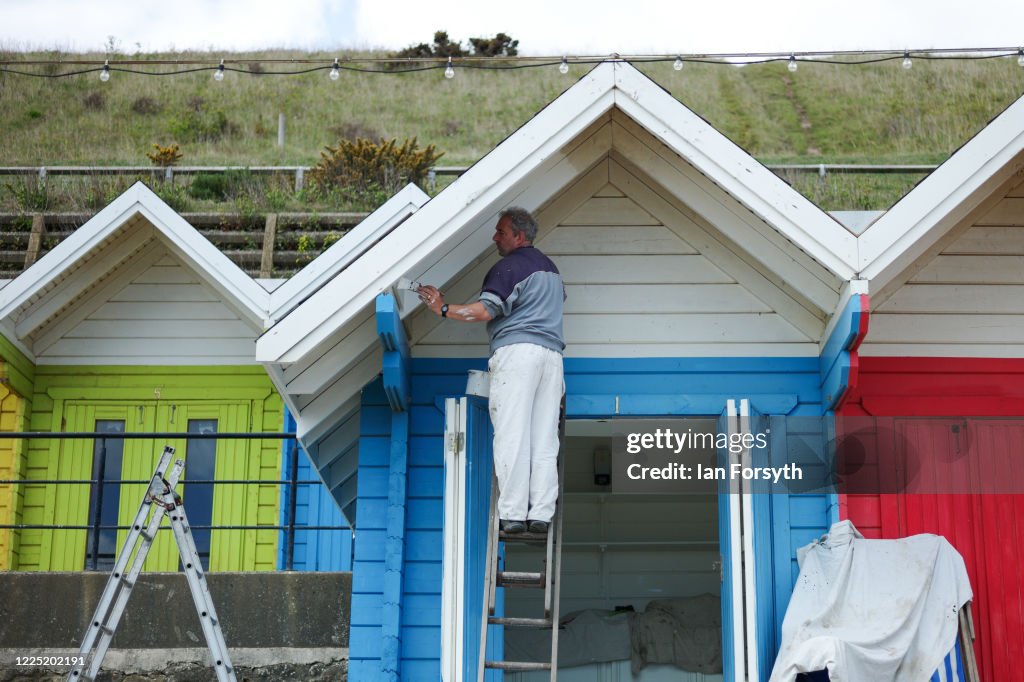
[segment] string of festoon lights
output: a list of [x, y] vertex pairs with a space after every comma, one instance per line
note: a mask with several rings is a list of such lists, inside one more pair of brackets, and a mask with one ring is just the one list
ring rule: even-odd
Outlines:
[[[579, 56], [500, 56], [496, 57], [462, 56], [411, 58], [397, 57], [341, 57], [322, 59], [291, 59], [223, 58], [216, 64], [201, 59], [88, 59], [0, 60], [0, 73], [42, 78], [64, 78], [94, 73], [104, 82], [109, 81], [113, 72], [150, 76], [174, 76], [211, 70], [214, 80], [223, 81], [229, 72], [255, 76], [293, 76], [325, 71], [331, 81], [339, 80], [343, 71], [386, 75], [436, 70], [442, 70], [445, 78], [454, 79], [457, 69], [502, 70], [555, 67], [563, 74], [568, 74], [571, 65], [591, 65], [608, 62], [628, 62], [634, 64], [670, 63], [679, 72], [689, 63], [739, 66], [785, 61], [789, 72], [795, 72], [803, 63], [851, 66], [899, 61], [903, 69], [911, 69], [915, 60], [982, 60], [1016, 58], [1019, 65], [1024, 68], [1024, 47], [988, 47], [903, 50], [876, 50], [809, 52], [770, 52], [742, 53]], [[265, 69], [267, 64], [290, 67], [286, 69]], [[40, 70], [27, 70], [26, 67], [47, 67]], [[66, 71], [56, 71], [62, 67], [73, 67]]]

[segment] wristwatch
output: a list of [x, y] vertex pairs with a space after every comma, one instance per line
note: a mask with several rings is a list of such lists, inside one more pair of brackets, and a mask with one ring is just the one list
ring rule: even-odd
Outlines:
[[447, 304], [442, 305], [440, 309], [440, 315], [442, 318], [446, 318], [449, 308], [449, 304], [445, 303]]

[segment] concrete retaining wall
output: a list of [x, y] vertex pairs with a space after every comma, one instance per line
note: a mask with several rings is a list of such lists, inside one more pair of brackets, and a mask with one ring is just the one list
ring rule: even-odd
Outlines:
[[[351, 573], [263, 572], [208, 574], [207, 579], [234, 666], [250, 680], [293, 679], [344, 679], [348, 656]], [[0, 681], [62, 679], [70, 667], [39, 664], [30, 657], [76, 656], [88, 621], [92, 616], [109, 575], [97, 573], [32, 573], [0, 573]], [[105, 680], [205, 680], [209, 654], [187, 583], [181, 573], [143, 573], [135, 587], [103, 665]], [[30, 659], [30, 665], [17, 665], [17, 658]]]

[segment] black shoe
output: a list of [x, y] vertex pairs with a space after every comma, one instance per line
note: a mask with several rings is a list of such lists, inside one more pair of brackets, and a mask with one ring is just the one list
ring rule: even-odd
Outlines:
[[500, 531], [506, 534], [520, 534], [526, 532], [526, 524], [524, 521], [514, 520], [500, 520]]
[[530, 533], [541, 534], [547, 534], [549, 527], [549, 522], [534, 520], [530, 520], [528, 523], [528, 529]]

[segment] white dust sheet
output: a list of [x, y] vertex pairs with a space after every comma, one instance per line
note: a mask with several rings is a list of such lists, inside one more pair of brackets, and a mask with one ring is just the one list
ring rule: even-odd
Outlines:
[[897, 540], [866, 540], [848, 520], [833, 525], [828, 536], [799, 550], [800, 574], [783, 622], [781, 648], [769, 682], [792, 682], [798, 673], [827, 669], [831, 682], [926, 682], [954, 645], [958, 627], [958, 610], [973, 597], [962, 556], [941, 536], [925, 534]]

